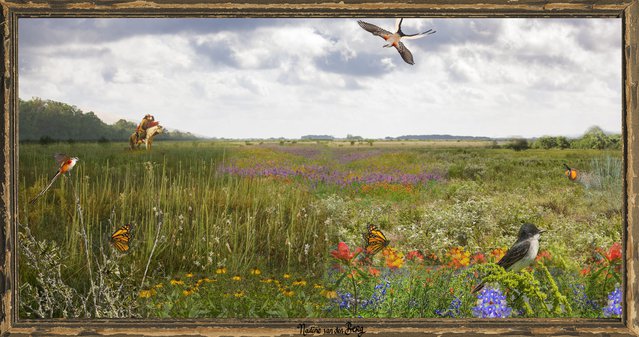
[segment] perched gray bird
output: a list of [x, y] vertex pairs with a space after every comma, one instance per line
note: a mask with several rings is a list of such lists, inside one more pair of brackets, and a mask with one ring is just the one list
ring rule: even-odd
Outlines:
[[382, 47], [395, 47], [405, 62], [413, 66], [414, 62], [412, 54], [400, 40], [403, 39], [417, 39], [437, 32], [430, 29], [421, 33], [408, 35], [403, 33], [401, 29], [401, 24], [404, 19], [396, 19], [395, 33], [392, 33], [375, 25], [359, 20], [358, 23], [362, 28], [376, 36], [380, 36], [388, 42], [388, 43]]
[[[500, 266], [509, 271], [518, 271], [530, 265], [536, 258], [539, 248], [539, 242], [540, 234], [546, 230], [540, 230], [533, 224], [526, 223], [521, 226], [518, 234], [518, 238], [515, 243], [497, 263]], [[475, 293], [481, 290], [484, 286], [484, 282], [482, 282], [471, 291]]]

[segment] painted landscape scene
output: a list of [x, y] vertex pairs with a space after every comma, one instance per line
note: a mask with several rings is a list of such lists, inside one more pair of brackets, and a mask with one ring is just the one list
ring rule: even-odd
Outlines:
[[20, 19], [20, 69], [18, 201], [19, 313], [21, 318], [510, 318], [575, 317], [619, 319], [621, 312], [621, 245], [623, 224], [620, 21], [615, 19], [385, 19]]

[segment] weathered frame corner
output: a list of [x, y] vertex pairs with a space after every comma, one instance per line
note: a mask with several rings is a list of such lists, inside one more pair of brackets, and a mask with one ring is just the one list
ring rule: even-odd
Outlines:
[[166, 321], [154, 320], [81, 320], [71, 321], [49, 320], [21, 320], [18, 316], [16, 300], [17, 232], [17, 177], [18, 140], [17, 135], [17, 46], [18, 18], [23, 17], [59, 16], [64, 17], [191, 17], [199, 16], [218, 17], [326, 17], [399, 16], [456, 17], [620, 17], [622, 22], [622, 85], [622, 117], [625, 197], [624, 202], [624, 307], [622, 320], [549, 319], [492, 321], [466, 319], [462, 320], [357, 320], [358, 324], [364, 325], [369, 333], [381, 333], [385, 335], [433, 335], [457, 334], [481, 336], [486, 335], [571, 335], [590, 336], [601, 335], [624, 336], [639, 335], [639, 0], [527, 0], [523, 1], [491, 0], [478, 4], [468, 0], [431, 0], [372, 2], [364, 0], [326, 2], [271, 0], [247, 0], [234, 2], [194, 0], [180, 1], [176, 0], [134, 1], [102, 0], [81, 3], [55, 0], [11, 1], [1, 0], [0, 27], [3, 36], [0, 50], [3, 60], [0, 66], [2, 111], [0, 144], [3, 150], [0, 162], [2, 168], [0, 190], [0, 293], [2, 297], [0, 308], [0, 333], [16, 335], [44, 334], [51, 335], [84, 334], [107, 335], [116, 334], [141, 335], [148, 333], [167, 335], [198, 332], [202, 335], [214, 336], [240, 333], [277, 336], [299, 334], [297, 324], [304, 321], [328, 325], [345, 323], [338, 320], [301, 319], [295, 320], [215, 320], [207, 321], [185, 320]]

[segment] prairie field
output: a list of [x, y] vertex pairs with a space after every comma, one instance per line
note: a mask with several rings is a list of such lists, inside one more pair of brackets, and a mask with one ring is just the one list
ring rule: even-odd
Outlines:
[[[620, 245], [622, 233], [622, 151], [575, 149], [532, 149], [517, 151], [478, 141], [299, 142], [161, 141], [155, 141], [153, 151], [128, 151], [126, 143], [87, 143], [21, 144], [19, 151], [20, 317], [281, 317], [617, 317], [610, 309], [620, 282]], [[544, 229], [537, 263], [519, 273], [505, 272], [494, 264], [515, 241], [521, 223], [532, 223]], [[65, 153], [81, 159], [68, 177], [61, 177], [43, 197], [31, 206], [28, 201], [47, 185], [57, 168], [52, 154]], [[369, 223], [379, 227], [390, 242], [380, 253], [365, 259], [359, 251]], [[134, 225], [128, 253], [119, 253], [108, 243], [112, 233], [126, 223]], [[478, 297], [469, 291], [484, 277], [491, 286]], [[564, 173], [564, 162], [579, 171], [579, 179], [571, 182]], [[482, 300], [501, 303], [501, 311], [487, 313]]]

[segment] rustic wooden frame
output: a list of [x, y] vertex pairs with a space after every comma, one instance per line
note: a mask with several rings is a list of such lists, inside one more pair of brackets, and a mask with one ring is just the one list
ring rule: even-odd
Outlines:
[[17, 226], [17, 157], [18, 152], [17, 119], [17, 26], [19, 17], [335, 17], [365, 17], [399, 16], [446, 17], [614, 17], [622, 19], [623, 50], [622, 75], [623, 86], [622, 119], [624, 170], [624, 269], [624, 308], [621, 320], [565, 319], [519, 319], [497, 320], [459, 319], [380, 320], [354, 319], [352, 323], [364, 326], [366, 334], [438, 336], [445, 335], [533, 335], [626, 336], [639, 335], [639, 73], [639, 0], [486, 0], [479, 4], [466, 0], [394, 0], [383, 2], [359, 0], [315, 2], [311, 0], [243, 0], [233, 2], [197, 0], [141, 0], [137, 1], [115, 0], [98, 0], [86, 2], [51, 0], [1, 0], [0, 26], [3, 38], [0, 50], [3, 60], [0, 64], [2, 112], [0, 146], [3, 150], [0, 162], [2, 168], [0, 188], [0, 291], [2, 298], [0, 309], [0, 332], [16, 335], [121, 335], [163, 335], [193, 334], [215, 336], [235, 334], [254, 335], [299, 335], [299, 323], [314, 324], [323, 327], [345, 326], [346, 320], [303, 319], [281, 320], [256, 319], [248, 320], [35, 320], [19, 319], [16, 305], [17, 257], [15, 253]]

